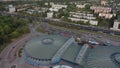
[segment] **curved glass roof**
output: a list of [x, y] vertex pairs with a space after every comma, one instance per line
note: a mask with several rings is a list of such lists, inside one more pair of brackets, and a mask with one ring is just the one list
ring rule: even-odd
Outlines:
[[33, 39], [26, 43], [25, 49], [27, 53], [31, 56], [35, 58], [46, 59], [50, 59], [54, 56], [57, 51], [69, 38], [64, 36], [58, 35], [44, 35], [46, 36], [42, 36], [34, 38]]
[[111, 57], [110, 59], [111, 54], [118, 52], [120, 52], [120, 47], [114, 46], [98, 46], [97, 48], [91, 49], [88, 51], [89, 55], [88, 53], [87, 57], [83, 60], [86, 61], [84, 65], [85, 67], [86, 68], [120, 68], [112, 61]]

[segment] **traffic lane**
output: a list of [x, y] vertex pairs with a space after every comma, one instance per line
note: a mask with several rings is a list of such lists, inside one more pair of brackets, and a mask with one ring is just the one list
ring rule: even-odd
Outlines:
[[108, 43], [114, 46], [120, 46], [120, 42], [118, 41], [112, 40], [114, 39], [109, 39], [109, 37], [102, 35], [101, 37], [97, 37], [100, 35], [96, 36], [98, 35], [94, 36], [94, 38], [97, 38], [101, 44]]
[[[9, 55], [10, 50], [14, 47], [16, 46], [16, 42], [14, 42], [9, 45], [2, 51], [1, 56], [3, 61], [0, 61], [1, 63], [0, 67], [4, 68], [4, 66], [6, 62], [9, 63], [8, 57]], [[21, 41], [20, 38], [17, 42], [17, 43]], [[27, 36], [23, 38], [23, 39], [27, 37], [28, 36], [30, 35], [27, 35]], [[3, 57], [4, 57], [4, 58], [3, 59]]]
[[[91, 39], [94, 40], [94, 39], [97, 39], [96, 41], [99, 42], [100, 44], [104, 43], [106, 41], [107, 42], [110, 39], [108, 37], [106, 37], [106, 35], [104, 36], [102, 35], [103, 36], [95, 35], [94, 33], [92, 36], [91, 34], [85, 34], [83, 33], [81, 36], [83, 35], [84, 37], [81, 38], [85, 38], [89, 40], [91, 40]], [[50, 29], [51, 31], [55, 32], [57, 30], [58, 31], [64, 32], [56, 27], [53, 28], [53, 26], [48, 28], [48, 30]], [[116, 41], [113, 41], [111, 40], [112, 42], [111, 43], [113, 43], [113, 45], [116, 45], [116, 46], [119, 45], [119, 42]], [[65, 33], [69, 33], [73, 31], [67, 32], [67, 30], [66, 31], [64, 30]], [[117, 44], [115, 44], [116, 42]], [[53, 29], [52, 28], [53, 28]], [[102, 39], [103, 38], [103, 39]]]
[[[96, 31], [94, 32], [99, 31], [100, 31], [104, 33], [111, 34], [120, 35], [120, 32], [116, 31], [108, 30], [110, 29], [105, 29], [97, 27], [88, 26], [75, 24], [73, 23], [69, 23], [70, 24], [68, 25], [74, 26], [75, 26], [75, 27], [87, 30]], [[40, 18], [31, 16], [26, 16], [18, 14], [14, 14], [6, 13], [9, 15], [13, 15], [24, 18], [28, 18], [34, 20], [45, 22], [49, 23], [52, 22], [57, 22], [62, 24], [66, 24], [67, 26], [68, 24], [67, 22], [67, 25], [66, 22], [62, 22], [64, 21], [61, 22], [59, 21], [55, 21], [53, 20]]]
[[[99, 31], [104, 33], [111, 34], [120, 35], [120, 32], [118, 31], [113, 31], [108, 29], [104, 29], [96, 27], [86, 26], [81, 25], [72, 23], [59, 22], [56, 22], [61, 24], [59, 25], [63, 25], [72, 27], [82, 29], [89, 30], [97, 32]], [[54, 23], [56, 23], [55, 21]], [[53, 23], [53, 22], [52, 21], [52, 23]]]
[[14, 43], [15, 47], [11, 47], [13, 48], [10, 50], [7, 58], [9, 61], [10, 62], [14, 61], [15, 58], [16, 60], [17, 55], [16, 57], [17, 51], [22, 44], [22, 47], [25, 43], [30, 37], [31, 36], [29, 36], [25, 38], [21, 41], [15, 44]]
[[0, 61], [0, 67], [2, 68], [6, 68], [3, 66], [7, 66], [6, 63], [8, 63], [7, 57], [6, 57], [8, 52], [11, 47], [11, 45], [12, 47], [14, 43], [12, 43], [4, 49], [1, 54], [2, 61]]

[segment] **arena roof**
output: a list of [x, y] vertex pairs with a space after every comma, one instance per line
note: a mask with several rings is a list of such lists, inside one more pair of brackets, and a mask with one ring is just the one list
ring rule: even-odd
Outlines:
[[45, 35], [47, 36], [42, 36], [34, 38], [28, 42], [26, 44], [25, 49], [28, 54], [33, 57], [43, 59], [50, 59], [54, 56], [57, 51], [69, 38], [64, 36], [58, 35]]
[[[85, 65], [85, 68], [119, 68], [112, 60], [110, 57], [111, 57], [111, 55], [117, 52], [120, 52], [120, 47], [114, 46], [98, 46], [98, 47], [93, 49], [89, 49], [88, 53], [89, 53], [85, 59], [84, 58], [85, 63], [84, 67]], [[120, 59], [120, 58], [116, 59], [119, 61]], [[118, 56], [120, 57], [120, 55]]]

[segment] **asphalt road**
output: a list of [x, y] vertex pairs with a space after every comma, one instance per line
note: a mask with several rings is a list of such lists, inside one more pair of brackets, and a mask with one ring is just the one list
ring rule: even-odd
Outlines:
[[[110, 38], [110, 36], [107, 36], [107, 34], [102, 34], [102, 35], [98, 33], [98, 34], [90, 34], [90, 33], [85, 33], [80, 31], [81, 30], [67, 29], [68, 28], [58, 27], [58, 26], [53, 26], [53, 25], [46, 24], [46, 27], [42, 28], [45, 29], [47, 32], [55, 34], [54, 33], [57, 34], [58, 33], [59, 34], [59, 33], [65, 33], [69, 35], [76, 36], [76, 37], [80, 37], [81, 39], [84, 39], [84, 40], [93, 40], [100, 43], [100, 44], [103, 44], [103, 43], [110, 42], [112, 45], [114, 45], [114, 46], [120, 46], [120, 39], [119, 38], [115, 39], [115, 38]], [[101, 37], [99, 37], [100, 35]], [[47, 27], [47, 28], [46, 27]]]
[[1, 60], [0, 61], [0, 68], [9, 68], [10, 65], [13, 60], [17, 58], [16, 57], [15, 55], [17, 50], [18, 50], [21, 45], [23, 45], [29, 40], [39, 34], [41, 34], [36, 31], [36, 29], [40, 26], [38, 25], [29, 25], [30, 33], [23, 37], [19, 39], [18, 39], [14, 42], [13, 42], [10, 44], [5, 48], [4, 49], [1, 53], [0, 56]]
[[[31, 36], [29, 33], [28, 35], [24, 37], [21, 39], [17, 40], [17, 42], [14, 42], [10, 44], [1, 52], [0, 57], [2, 58], [0, 62], [0, 66], [1, 68], [5, 68], [6, 65], [7, 67], [6, 63], [9, 63], [11, 59], [10, 57], [9, 59], [10, 55], [14, 55], [13, 54], [9, 54], [13, 49], [14, 46], [14, 49], [18, 49], [16, 48], [20, 46], [17, 46], [22, 43], [26, 43], [24, 42], [29, 39]], [[16, 58], [11, 58], [14, 59]]]
[[92, 31], [105, 33], [108, 34], [112, 34], [120, 36], [120, 31], [115, 31], [108, 29], [97, 27], [89, 26], [76, 24], [72, 23], [68, 23], [63, 21], [58, 21], [57, 19], [57, 21], [53, 19], [48, 19], [42, 18], [31, 16], [27, 16], [15, 13], [11, 13], [13, 14], [6, 12], [0, 12], [2, 14], [6, 14], [12, 16], [14, 16], [20, 18], [25, 18], [38, 21], [47, 22], [45, 23], [55, 22], [59, 24], [59, 23], [64, 25], [68, 25], [72, 27], [83, 29]]

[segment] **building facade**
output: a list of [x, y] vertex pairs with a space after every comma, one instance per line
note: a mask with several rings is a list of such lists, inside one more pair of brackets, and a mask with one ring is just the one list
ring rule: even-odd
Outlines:
[[70, 12], [70, 17], [68, 19], [72, 20], [70, 21], [75, 21], [75, 22], [79, 21], [83, 21], [85, 23], [89, 22], [91, 25], [98, 25], [98, 21], [97, 21], [95, 16], [94, 18], [94, 15], [90, 13], [82, 12]]
[[9, 12], [11, 13], [16, 11], [16, 9], [13, 5], [9, 5], [8, 8]]
[[49, 8], [50, 11], [54, 11], [58, 12], [60, 10], [58, 9], [67, 8], [67, 5], [54, 4], [53, 3], [51, 8]]
[[47, 14], [47, 18], [52, 18], [53, 16], [53, 12], [48, 12]]
[[115, 30], [120, 31], [120, 21], [119, 20], [115, 20], [113, 25], [113, 29], [112, 27], [111, 30]]
[[109, 13], [113, 10], [112, 9], [111, 7], [107, 7], [97, 6], [92, 6], [89, 8], [95, 12], [93, 13]]

